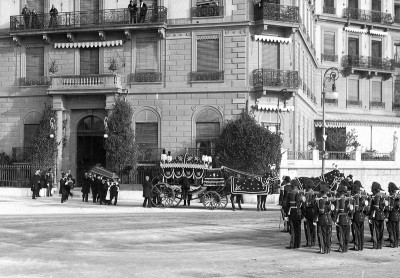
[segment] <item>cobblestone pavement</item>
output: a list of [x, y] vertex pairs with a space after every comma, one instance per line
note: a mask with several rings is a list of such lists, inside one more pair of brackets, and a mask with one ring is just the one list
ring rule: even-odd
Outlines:
[[[345, 254], [335, 252], [325, 255], [318, 254], [317, 248], [302, 248], [298, 250], [288, 250], [284, 248], [288, 243], [288, 234], [281, 232], [279, 228], [279, 212], [276, 206], [270, 206], [268, 212], [256, 212], [254, 205], [245, 204], [243, 211], [218, 210], [208, 211], [196, 202], [192, 208], [142, 208], [139, 203], [122, 202], [117, 206], [102, 206], [91, 203], [83, 203], [78, 199], [73, 199], [62, 205], [59, 198], [40, 198], [36, 200], [25, 198], [0, 198], [0, 277], [318, 277], [322, 274], [326, 277], [374, 277], [381, 275], [387, 277], [397, 277], [400, 270], [400, 253], [398, 249], [385, 248], [381, 250], [370, 250], [371, 243], [367, 243], [366, 250], [359, 252], [350, 251]], [[335, 233], [333, 247], [337, 249]], [[369, 236], [366, 230], [367, 241]]]

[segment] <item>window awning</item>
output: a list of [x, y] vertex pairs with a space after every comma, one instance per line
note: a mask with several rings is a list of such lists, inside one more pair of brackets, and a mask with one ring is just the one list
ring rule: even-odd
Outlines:
[[[336, 115], [331, 115], [327, 114], [325, 119], [326, 127], [334, 127], [339, 128], [349, 126], [373, 126], [396, 127], [400, 127], [400, 118], [396, 117], [381, 116], [375, 115], [348, 115], [344, 116]], [[320, 116], [314, 120], [314, 127], [322, 127], [322, 117]]]
[[90, 48], [101, 47], [118, 46], [123, 44], [123, 41], [121, 40], [115, 40], [111, 41], [104, 41], [88, 42], [84, 42], [64, 43], [55, 43], [54, 47], [57, 48]]
[[254, 35], [254, 40], [265, 41], [270, 42], [287, 43], [291, 43], [291, 41], [292, 41], [290, 37], [288, 38], [274, 36], [262, 35]]
[[372, 30], [371, 28], [370, 33], [371, 35], [382, 36], [388, 36], [388, 32], [381, 31], [377, 30]]
[[368, 32], [368, 30], [366, 29], [362, 29], [349, 27], [345, 27], [344, 30], [348, 32], [359, 33], [367, 34]]
[[283, 112], [294, 111], [294, 106], [288, 106], [284, 107], [284, 105], [279, 105], [279, 107], [276, 105], [257, 104], [256, 104], [256, 105], [251, 106], [254, 108], [261, 111], [270, 111]]

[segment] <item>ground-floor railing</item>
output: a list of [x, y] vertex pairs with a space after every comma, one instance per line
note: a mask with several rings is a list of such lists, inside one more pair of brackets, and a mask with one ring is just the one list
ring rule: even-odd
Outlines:
[[36, 169], [36, 167], [30, 164], [20, 164], [16, 165], [0, 165], [0, 187], [30, 187], [30, 180]]
[[312, 160], [313, 158], [313, 152], [311, 151], [288, 151], [288, 159], [291, 160]]

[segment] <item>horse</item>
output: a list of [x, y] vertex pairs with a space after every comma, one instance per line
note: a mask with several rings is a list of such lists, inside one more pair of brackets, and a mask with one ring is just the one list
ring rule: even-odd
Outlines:
[[312, 191], [320, 191], [320, 186], [322, 181], [328, 183], [331, 192], [336, 191], [340, 183], [341, 179], [340, 175], [340, 171], [336, 169], [333, 170], [325, 174], [318, 177], [310, 177], [312, 178], [306, 177], [302, 177], [294, 178], [299, 181], [302, 188], [299, 188], [302, 190], [305, 184], [306, 179], [310, 179], [314, 184], [315, 186]]
[[280, 184], [280, 180], [276, 172], [274, 171], [270, 171], [262, 176], [262, 183], [266, 185], [267, 189], [267, 193], [257, 195], [257, 211], [266, 211], [266, 206], [265, 208], [266, 200], [268, 195], [273, 193], [274, 186], [278, 181], [278, 184]]

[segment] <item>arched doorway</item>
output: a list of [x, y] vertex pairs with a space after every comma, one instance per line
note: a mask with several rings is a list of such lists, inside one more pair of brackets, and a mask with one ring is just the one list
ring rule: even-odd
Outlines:
[[84, 118], [78, 123], [77, 130], [77, 176], [78, 182], [82, 178], [85, 172], [91, 167], [97, 165], [106, 166], [106, 152], [104, 148], [104, 125], [103, 121], [99, 118], [94, 116], [89, 116]]

